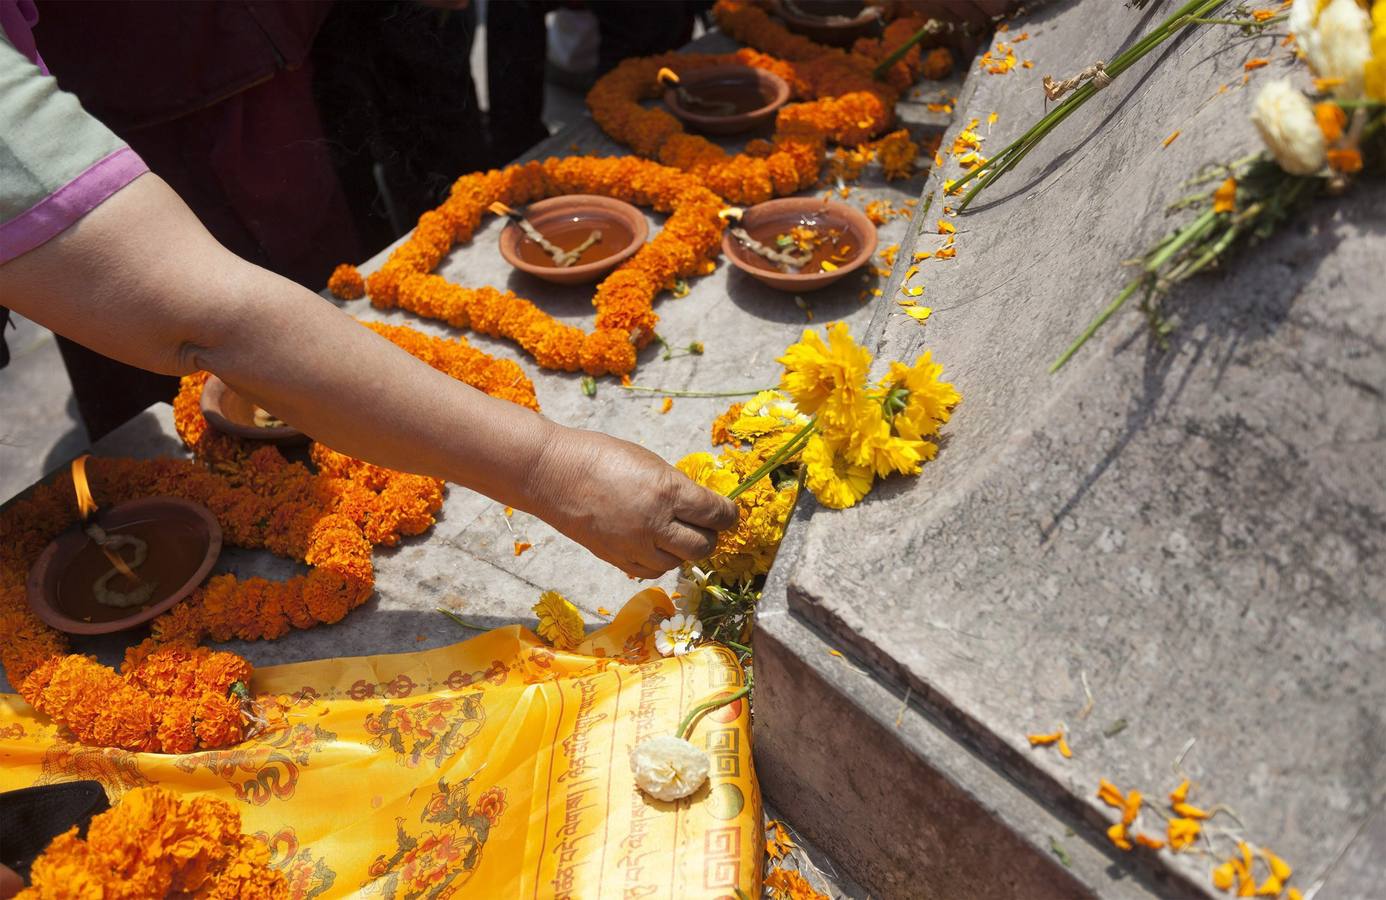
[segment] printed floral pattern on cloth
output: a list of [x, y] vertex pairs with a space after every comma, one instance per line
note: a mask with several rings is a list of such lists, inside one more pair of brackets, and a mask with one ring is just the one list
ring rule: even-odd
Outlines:
[[241, 815], [243, 833], [261, 838], [297, 900], [342, 897], [424, 898], [667, 895], [676, 885], [689, 896], [760, 895], [760, 801], [749, 750], [749, 705], [740, 702], [701, 719], [690, 739], [711, 758], [710, 784], [692, 798], [673, 803], [651, 800], [636, 789], [628, 749], [649, 736], [672, 733], [692, 706], [713, 693], [740, 688], [744, 677], [730, 651], [709, 645], [666, 659], [654, 648], [658, 626], [676, 610], [664, 592], [652, 588], [634, 596], [609, 624], [587, 636], [571, 651], [553, 650], [523, 626], [503, 627], [449, 647], [417, 653], [320, 661], [257, 669], [251, 685], [261, 709], [283, 725], [228, 749], [180, 754], [139, 753], [71, 746], [57, 728], [14, 695], [0, 694], [0, 791], [79, 778], [96, 778], [117, 801], [135, 787], [162, 786], [184, 797], [213, 796], [230, 802]]

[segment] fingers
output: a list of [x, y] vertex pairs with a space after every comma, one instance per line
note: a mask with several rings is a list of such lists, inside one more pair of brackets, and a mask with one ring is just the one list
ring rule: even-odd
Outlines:
[[668, 524], [657, 537], [656, 542], [657, 547], [673, 555], [682, 561], [695, 561], [704, 559], [711, 554], [717, 542], [717, 532], [698, 527], [679, 521], [675, 521]]
[[685, 477], [676, 497], [673, 511], [675, 518], [686, 524], [716, 532], [734, 527], [739, 519], [739, 510], [733, 501], [693, 482]]
[[668, 552], [657, 548], [653, 548], [636, 560], [632, 560], [620, 567], [626, 572], [640, 578], [649, 579], [658, 578], [666, 572], [679, 566], [682, 560]]

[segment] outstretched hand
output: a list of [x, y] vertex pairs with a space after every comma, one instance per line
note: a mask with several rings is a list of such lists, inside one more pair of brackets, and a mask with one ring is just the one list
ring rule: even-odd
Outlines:
[[531, 511], [602, 559], [639, 578], [654, 578], [683, 562], [705, 558], [716, 544], [717, 532], [737, 525], [739, 512], [734, 502], [697, 484], [655, 454], [629, 442], [591, 431], [562, 428], [550, 439], [537, 467], [530, 474], [527, 493], [534, 499]]

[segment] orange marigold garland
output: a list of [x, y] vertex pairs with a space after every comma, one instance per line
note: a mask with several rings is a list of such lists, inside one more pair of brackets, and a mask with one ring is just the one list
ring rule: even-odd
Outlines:
[[42, 900], [64, 897], [148, 898], [163, 897], [238, 898], [242, 900], [288, 900], [289, 889], [283, 873], [270, 865], [270, 850], [262, 839], [242, 833], [239, 812], [226, 801], [209, 795], [183, 799], [164, 787], [132, 789], [117, 806], [92, 818], [84, 840], [75, 827], [53, 840], [31, 867], [31, 886], [16, 895], [23, 900]]
[[354, 300], [362, 298], [365, 294], [365, 285], [364, 280], [359, 271], [353, 266], [349, 264], [340, 264], [335, 268], [328, 281], [328, 287], [332, 294], [342, 300]]
[[[570, 157], [527, 163], [461, 177], [442, 206], [421, 216], [415, 230], [367, 280], [367, 291], [376, 308], [400, 308], [462, 328], [515, 341], [545, 368], [593, 374], [624, 374], [634, 370], [636, 349], [650, 343], [658, 319], [652, 307], [654, 297], [680, 279], [711, 272], [724, 225], [718, 214], [725, 204], [719, 196], [685, 173], [641, 159]], [[659, 234], [597, 286], [593, 301], [597, 311], [593, 333], [558, 322], [529, 301], [491, 287], [464, 288], [430, 273], [457, 242], [470, 241], [488, 206], [497, 201], [513, 206], [567, 193], [592, 193], [615, 198], [670, 214]]]
[[[626, 60], [596, 83], [586, 99], [595, 121], [607, 134], [640, 154], [698, 176], [706, 186], [733, 203], [751, 204], [797, 192], [813, 184], [823, 163], [826, 140], [853, 147], [860, 146], [890, 126], [899, 94], [925, 70], [941, 78], [938, 55], [932, 54], [923, 63], [919, 46], [912, 47], [891, 69], [885, 83], [872, 78], [872, 66], [916, 33], [925, 20], [911, 17], [894, 20], [880, 40], [860, 40], [853, 54], [820, 45], [786, 31], [755, 5], [721, 0], [714, 11], [724, 32], [756, 47], [722, 55], [671, 54]], [[769, 70], [787, 80], [796, 96], [809, 101], [786, 106], [779, 112], [774, 142], [752, 141], [741, 155], [731, 155], [707, 139], [685, 133], [681, 124], [665, 110], [640, 105], [663, 92], [656, 75], [664, 67], [681, 74], [709, 66], [736, 63]]]
[[297, 558], [314, 567], [308, 574], [279, 583], [220, 574], [153, 623], [152, 637], [128, 651], [120, 675], [86, 656], [67, 655], [66, 639], [35, 617], [24, 598], [28, 568], [49, 540], [79, 519], [70, 476], [64, 475], [11, 505], [0, 518], [0, 626], [7, 639], [0, 646], [0, 660], [10, 682], [30, 705], [69, 730], [83, 743], [136, 751], [179, 752], [228, 746], [244, 739], [248, 722], [241, 699], [228, 689], [250, 678], [251, 666], [240, 657], [196, 647], [202, 637], [260, 639], [339, 620], [373, 591], [371, 547], [360, 526], [347, 515], [326, 511], [336, 499], [320, 487], [323, 480], [275, 463], [260, 471], [253, 465], [267, 456], [260, 451], [250, 457], [248, 471], [276, 473], [239, 485], [188, 460], [90, 459], [86, 468], [93, 492], [101, 506], [157, 494], [181, 497], [206, 505], [222, 524], [227, 543]]

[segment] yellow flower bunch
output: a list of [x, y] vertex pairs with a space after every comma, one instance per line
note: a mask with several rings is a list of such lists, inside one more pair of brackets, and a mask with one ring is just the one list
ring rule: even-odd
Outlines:
[[875, 479], [894, 473], [917, 475], [923, 462], [934, 457], [938, 446], [929, 440], [947, 420], [962, 397], [952, 384], [938, 380], [943, 368], [926, 352], [911, 366], [893, 362], [887, 375], [873, 387], [866, 380], [872, 355], [851, 338], [845, 323], [830, 325], [826, 344], [814, 331], [806, 330], [798, 343], [790, 346], [779, 360], [785, 368], [780, 387], [792, 398], [800, 411], [815, 417], [816, 429], [802, 449], [807, 484], [822, 504], [831, 508], [851, 507], [868, 493]]
[[[797, 484], [791, 482], [778, 488], [771, 479], [759, 479], [735, 498], [741, 515], [737, 527], [721, 533], [712, 554], [698, 566], [712, 570], [722, 584], [735, 584], [767, 573], [774, 559], [797, 494]], [[703, 452], [691, 454], [679, 461], [677, 467], [697, 483], [723, 495], [729, 494], [760, 467], [787, 439], [787, 430], [770, 428], [756, 436], [760, 439], [749, 450], [726, 446], [718, 456]]]

